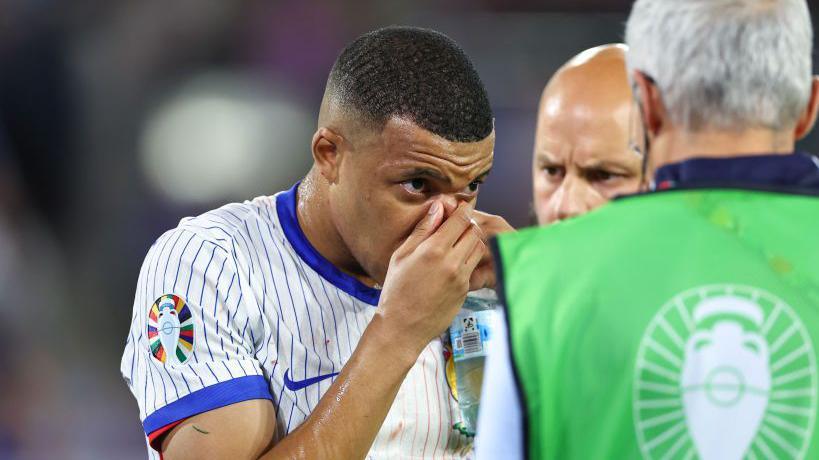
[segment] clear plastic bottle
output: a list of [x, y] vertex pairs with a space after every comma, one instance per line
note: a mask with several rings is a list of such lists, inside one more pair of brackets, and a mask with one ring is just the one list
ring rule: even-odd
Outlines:
[[455, 365], [457, 396], [463, 420], [462, 432], [469, 436], [474, 436], [479, 406], [485, 357], [489, 343], [493, 336], [492, 332], [497, 321], [497, 297], [494, 291], [486, 289], [469, 293], [461, 310], [454, 319], [450, 328], [450, 335]]

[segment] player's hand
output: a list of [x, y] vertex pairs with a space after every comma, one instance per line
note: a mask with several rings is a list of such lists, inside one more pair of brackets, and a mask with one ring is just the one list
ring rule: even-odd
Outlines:
[[470, 277], [484, 255], [485, 246], [481, 239], [481, 232], [472, 221], [472, 211], [467, 203], [463, 203], [444, 221], [444, 208], [442, 202], [436, 201], [431, 205], [429, 213], [419, 223], [407, 239], [394, 253], [391, 258], [376, 314], [394, 337], [401, 337], [403, 343], [409, 346], [411, 351], [419, 353], [430, 341], [441, 334], [449, 325], [463, 303], [469, 288]]
[[472, 216], [481, 231], [483, 244], [483, 254], [480, 262], [470, 277], [470, 291], [485, 288], [490, 288], [494, 289], [496, 286], [496, 280], [494, 262], [488, 243], [489, 239], [501, 233], [515, 231], [515, 230], [506, 220], [499, 216], [489, 214], [478, 211], [473, 211]]

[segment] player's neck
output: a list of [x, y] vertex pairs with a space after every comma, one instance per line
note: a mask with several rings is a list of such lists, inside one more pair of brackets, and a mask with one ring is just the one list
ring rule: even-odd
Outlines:
[[296, 212], [299, 225], [311, 245], [327, 260], [340, 270], [356, 278], [367, 286], [374, 286], [377, 282], [366, 275], [347, 247], [332, 221], [326, 198], [326, 191], [322, 185], [321, 180], [314, 177], [312, 170], [304, 179], [298, 188]]
[[788, 154], [793, 152], [795, 144], [793, 134], [781, 131], [774, 131], [767, 129], [750, 129], [742, 131], [706, 131], [693, 133], [680, 130], [672, 130], [657, 139], [653, 145], [651, 155], [656, 158], [657, 166], [680, 162], [693, 158], [727, 158], [741, 156], [780, 154]]

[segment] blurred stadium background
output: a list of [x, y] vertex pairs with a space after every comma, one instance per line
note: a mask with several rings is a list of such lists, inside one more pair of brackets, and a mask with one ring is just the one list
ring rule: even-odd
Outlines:
[[[0, 0], [0, 458], [145, 458], [145, 449], [136, 405], [119, 375], [119, 362], [130, 320], [135, 283], [143, 256], [154, 239], [184, 216], [194, 215], [221, 204], [272, 193], [290, 186], [310, 165], [309, 142], [327, 73], [341, 47], [359, 34], [389, 24], [406, 24], [434, 28], [455, 38], [473, 59], [487, 86], [495, 112], [497, 137], [495, 168], [481, 195], [480, 208], [506, 217], [515, 227], [529, 224], [530, 164], [536, 108], [542, 86], [561, 63], [584, 48], [620, 40], [630, 2], [610, 0], [375, 0], [335, 1], [121, 0], [111, 1]], [[813, 134], [800, 147], [819, 153], [819, 134]]]

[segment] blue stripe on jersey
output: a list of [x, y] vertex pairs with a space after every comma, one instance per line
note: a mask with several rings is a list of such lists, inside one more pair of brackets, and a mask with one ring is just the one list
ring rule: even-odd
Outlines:
[[[279, 331], [282, 313], [281, 308], [282, 303], [279, 295], [279, 291], [275, 279], [275, 275], [273, 270], [269, 252], [266, 244], [258, 220], [257, 222], [257, 227], [262, 245], [264, 249], [267, 262], [269, 275], [272, 282], [276, 299], [276, 303], [275, 308], [273, 310], [276, 315], [276, 354], [279, 350]], [[265, 348], [266, 352], [265, 359], [261, 362], [264, 364], [270, 358], [269, 353], [269, 345], [272, 339], [272, 334], [270, 334]], [[272, 234], [269, 223], [268, 225], [266, 225], [271, 242], [275, 245], [275, 240]], [[269, 375], [275, 375], [275, 371], [278, 364], [278, 359], [277, 359]], [[266, 291], [266, 284], [265, 286], [265, 293]]]
[[313, 247], [304, 234], [299, 225], [296, 212], [296, 204], [299, 182], [290, 189], [277, 196], [276, 203], [277, 212], [283, 232], [298, 255], [314, 270], [338, 288], [358, 299], [373, 306], [378, 306], [380, 290], [368, 287], [355, 278], [341, 271], [325, 258]]
[[[291, 254], [287, 254], [294, 265], [294, 269], [302, 275], [299, 278], [299, 284], [302, 296], [303, 302], [306, 306], [308, 303], [308, 299], [304, 287], [303, 281], [306, 276], [303, 272], [299, 271], [299, 266]], [[311, 350], [316, 350], [315, 339], [313, 329], [314, 329], [309, 307], [304, 309], [307, 315], [308, 325], [308, 330], [310, 331], [311, 343], [312, 347]], [[307, 380], [308, 358], [308, 353], [305, 353], [304, 360], [304, 379]], [[322, 363], [320, 355], [316, 352], [316, 356], [318, 359], [318, 366], [317, 375], [321, 373], [321, 367]], [[319, 389], [320, 385], [316, 385], [317, 395], [317, 402], [319, 397]], [[305, 398], [309, 406], [309, 396], [307, 392], [305, 392]], [[306, 342], [299, 341], [306, 346]]]
[[[211, 256], [203, 274], [202, 281], [202, 286], [199, 299], [201, 324], [202, 324], [204, 339], [209, 353], [210, 361], [215, 361], [211, 350], [207, 332], [207, 322], [205, 318], [203, 297], [204, 295], [204, 290], [207, 280], [207, 274], [213, 260], [217, 248], [214, 246]], [[228, 259], [224, 259], [221, 269], [216, 279], [214, 303], [214, 311], [213, 318], [216, 319], [216, 309], [218, 300], [219, 284], [226, 260]], [[186, 292], [186, 296], [188, 296], [193, 273], [193, 266], [192, 264], [188, 285], [188, 289]], [[197, 363], [199, 362], [197, 354], [194, 350], [194, 354]], [[201, 377], [199, 377], [202, 382], [202, 386], [205, 387], [205, 384]]]
[[272, 400], [267, 382], [263, 376], [253, 375], [234, 379], [212, 385], [185, 396], [174, 402], [159, 409], [146, 418], [143, 423], [144, 430], [147, 435], [167, 425], [196, 415], [208, 411], [244, 401], [255, 399], [265, 399]]
[[[335, 312], [335, 308], [327, 293], [324, 281], [319, 278], [319, 281], [332, 314], [333, 318], [335, 333], [336, 342], [335, 344], [339, 363], [344, 362], [341, 357], [341, 345], [339, 337], [338, 328], [338, 324], [336, 318]], [[352, 355], [352, 346], [350, 340], [349, 328], [347, 325], [347, 335], [346, 335], [349, 353], [348, 352], [348, 357]], [[346, 314], [344, 317], [346, 323]]]

